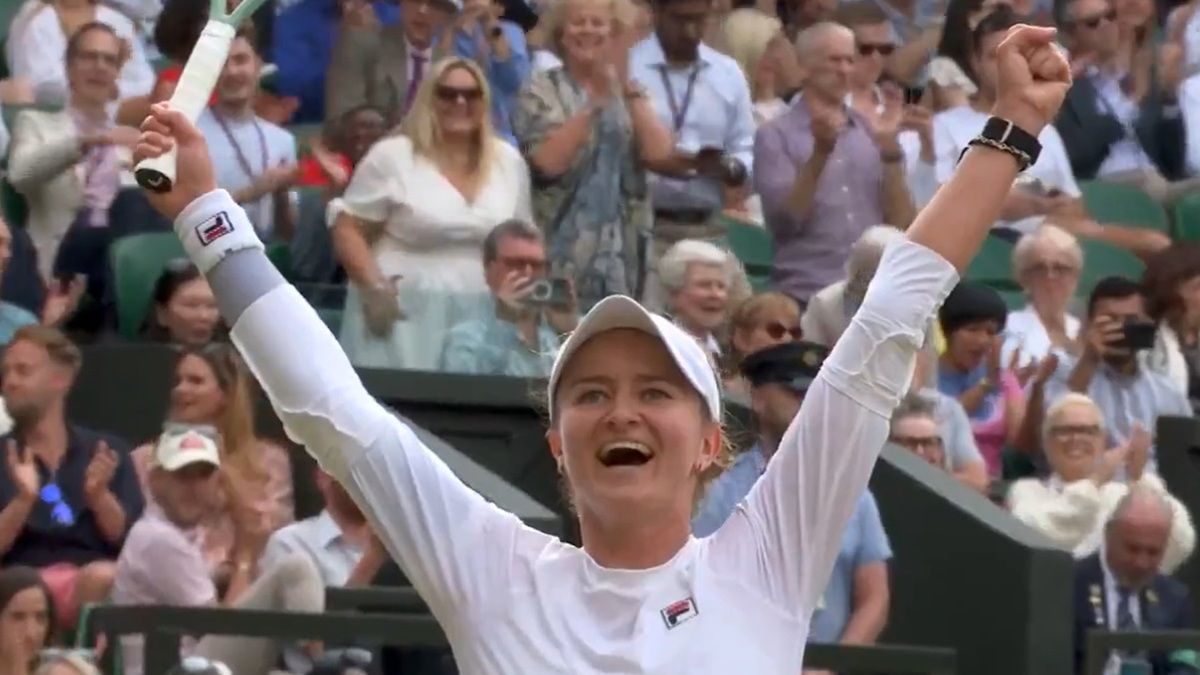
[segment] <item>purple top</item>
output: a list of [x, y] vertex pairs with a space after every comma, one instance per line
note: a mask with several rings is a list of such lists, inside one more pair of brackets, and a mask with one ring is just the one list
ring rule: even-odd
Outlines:
[[843, 278], [850, 247], [867, 228], [884, 222], [880, 194], [883, 172], [879, 151], [865, 119], [855, 111], [849, 111], [850, 118], [820, 176], [814, 204], [808, 213], [795, 212], [787, 207], [787, 199], [793, 187], [798, 169], [810, 158], [813, 148], [809, 109], [801, 96], [789, 110], [759, 128], [755, 137], [753, 176], [756, 190], [761, 199], [766, 225], [772, 236], [774, 247], [772, 282], [775, 288], [805, 303], [816, 291]]

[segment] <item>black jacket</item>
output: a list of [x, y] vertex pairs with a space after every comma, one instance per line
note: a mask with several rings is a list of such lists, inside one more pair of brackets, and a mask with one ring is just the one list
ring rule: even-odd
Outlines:
[[[1101, 104], [1093, 76], [1083, 76], [1076, 80], [1067, 95], [1055, 124], [1065, 146], [1076, 178], [1082, 180], [1093, 179], [1109, 153], [1111, 146], [1125, 136], [1125, 129], [1118, 119]], [[1134, 130], [1142, 147], [1164, 177], [1171, 179], [1183, 178], [1185, 171], [1185, 139], [1183, 118], [1176, 103], [1166, 103], [1156, 87], [1146, 96], [1134, 125]]]
[[[1081, 675], [1084, 667], [1086, 632], [1094, 628], [1104, 630], [1107, 625], [1107, 610], [1103, 573], [1098, 553], [1077, 562], [1075, 566], [1074, 589], [1074, 674]], [[1193, 612], [1188, 590], [1182, 583], [1164, 575], [1158, 575], [1149, 586], [1139, 594], [1142, 627], [1148, 630], [1194, 629]], [[1170, 652], [1153, 652], [1148, 655], [1154, 675], [1197, 675], [1200, 671], [1187, 663], [1187, 659], [1173, 658]]]

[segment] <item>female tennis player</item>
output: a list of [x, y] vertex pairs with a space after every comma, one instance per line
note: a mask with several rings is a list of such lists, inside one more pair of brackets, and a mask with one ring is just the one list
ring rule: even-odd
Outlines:
[[700, 476], [714, 460], [721, 444], [721, 405], [716, 377], [696, 340], [626, 297], [610, 297], [594, 306], [563, 346], [549, 380], [550, 417], [549, 442], [578, 508], [583, 545], [581, 550], [522, 524], [461, 483], [404, 423], [371, 398], [318, 316], [274, 269], [241, 209], [215, 183], [203, 139], [180, 113], [158, 105], [144, 124], [138, 155], [151, 158], [178, 146], [177, 182], [171, 192], [147, 195], [174, 223], [188, 253], [208, 278], [237, 343], [289, 431], [348, 489], [444, 629], [463, 674], [795, 674], [800, 668], [809, 621], [830, 574], [843, 530], [887, 436], [890, 412], [906, 390], [926, 324], [983, 241], [1023, 161], [1037, 155], [1036, 135], [1055, 114], [1070, 83], [1069, 67], [1052, 42], [1054, 30], [1021, 26], [1012, 29], [997, 53], [1001, 87], [995, 122], [901, 241], [889, 247], [863, 304], [827, 361], [764, 476], [732, 517], [709, 539], [693, 539], [688, 525]]

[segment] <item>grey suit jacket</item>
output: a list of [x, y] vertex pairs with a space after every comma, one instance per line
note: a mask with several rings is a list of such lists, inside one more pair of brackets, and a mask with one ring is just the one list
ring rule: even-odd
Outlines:
[[[335, 120], [350, 110], [368, 104], [380, 109], [390, 125], [398, 124], [403, 114], [408, 85], [408, 44], [401, 21], [389, 26], [369, 28], [342, 28], [335, 43], [326, 82], [326, 120]], [[433, 56], [435, 60], [444, 55], [444, 48], [435, 48]]]

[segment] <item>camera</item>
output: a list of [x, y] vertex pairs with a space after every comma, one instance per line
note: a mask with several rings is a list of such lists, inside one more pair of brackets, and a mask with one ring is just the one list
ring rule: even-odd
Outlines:
[[532, 283], [528, 293], [525, 298], [525, 302], [532, 305], [562, 307], [566, 307], [571, 304], [570, 295], [570, 290], [567, 279], [563, 278], [552, 277], [537, 280]]
[[1153, 349], [1156, 340], [1157, 326], [1153, 323], [1131, 318], [1126, 320], [1123, 327], [1124, 336], [1121, 345], [1132, 351], [1141, 351]]

